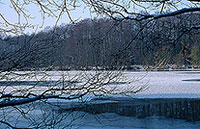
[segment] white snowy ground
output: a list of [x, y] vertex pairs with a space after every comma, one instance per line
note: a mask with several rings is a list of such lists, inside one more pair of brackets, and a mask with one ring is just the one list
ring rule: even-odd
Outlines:
[[[146, 86], [145, 90], [140, 92], [135, 95], [133, 95], [134, 97], [151, 98], [169, 98], [167, 97], [174, 98], [200, 98], [200, 71], [177, 71], [157, 72], [128, 72], [128, 71], [123, 73], [126, 79], [123, 80], [132, 82], [134, 83], [126, 84], [118, 84], [114, 86], [118, 86], [122, 88], [127, 88], [134, 87]], [[69, 80], [75, 76], [79, 76], [80, 71], [71, 71], [67, 72], [57, 71], [49, 71], [48, 73], [50, 76], [39, 74], [38, 73], [36, 77], [22, 79], [20, 78], [15, 78], [15, 75], [10, 75], [12, 79], [10, 80], [34, 81], [49, 81], [47, 80], [53, 81], [61, 79], [63, 73], [65, 76], [65, 78], [69, 79]], [[7, 89], [1, 88], [4, 86], [1, 86], [0, 90], [8, 91], [13, 90], [8, 88], [12, 88], [19, 89], [23, 89], [27, 86], [17, 86], [7, 87]], [[39, 92], [40, 90], [45, 89], [45, 87], [41, 86], [37, 88]], [[4, 79], [0, 81], [7, 81]]]
[[[183, 81], [185, 80], [196, 79], [200, 79], [200, 71], [172, 71], [174, 72], [169, 71], [170, 72], [127, 72], [125, 73], [128, 78], [133, 78], [138, 81], [132, 84], [136, 86], [147, 85], [148, 89], [134, 95], [130, 95], [133, 97], [140, 98], [200, 98], [200, 81]], [[188, 122], [183, 120], [168, 118], [159, 117], [155, 116], [142, 119], [138, 119], [133, 117], [120, 116], [116, 114], [106, 113], [105, 114], [95, 115], [97, 116], [91, 115], [86, 115], [86, 117], [75, 122], [73, 128], [88, 129], [103, 129], [101, 128], [108, 129], [200, 129], [200, 122]]]
[[[138, 85], [147, 84], [147, 89], [141, 92], [136, 94], [135, 97], [144, 98], [200, 98], [200, 71], [169, 71], [167, 72], [147, 72], [149, 73], [141, 72], [127, 72], [126, 74], [131, 77], [134, 76], [136, 76], [136, 78], [140, 78], [142, 79], [140, 80], [135, 82], [134, 85]], [[145, 77], [143, 78], [140, 77]]]
[[[132, 85], [139, 86], [143, 85], [147, 85], [147, 89], [135, 95], [131, 95], [132, 97], [141, 98], [200, 98], [200, 81], [197, 80], [200, 79], [200, 71], [174, 71], [172, 72], [125, 72], [125, 76], [129, 79], [133, 79], [138, 80], [131, 84]], [[73, 122], [73, 126], [70, 128], [91, 129], [102, 129], [100, 128], [109, 129], [200, 129], [200, 122], [188, 122], [184, 120], [173, 119], [169, 118], [157, 117], [155, 116], [142, 119], [138, 119], [133, 117], [120, 116], [116, 114], [107, 113], [96, 115], [96, 116], [86, 113], [87, 115]], [[66, 120], [67, 121], [72, 119], [69, 116]], [[77, 74], [74, 71], [73, 74]], [[192, 79], [198, 79], [196, 80], [190, 80]], [[127, 84], [121, 84], [125, 86]], [[53, 77], [57, 78], [58, 76]], [[5, 127], [0, 127], [3, 128]]]

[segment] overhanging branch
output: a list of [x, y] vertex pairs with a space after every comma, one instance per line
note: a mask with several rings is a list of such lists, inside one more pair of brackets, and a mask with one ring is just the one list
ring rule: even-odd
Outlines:
[[[25, 104], [37, 101], [37, 100], [48, 99], [54, 98], [65, 99], [71, 99], [71, 97], [61, 97], [58, 95], [45, 95], [47, 96], [41, 95], [36, 95], [38, 96], [27, 98], [23, 98], [14, 100], [10, 100], [6, 101], [7, 100], [0, 102], [0, 108], [9, 106], [13, 106]], [[8, 98], [17, 98], [14, 96], [10, 97]]]
[[167, 13], [155, 14], [145, 15], [139, 18], [135, 18], [127, 17], [124, 19], [131, 19], [139, 21], [143, 21], [142, 20], [153, 18], [151, 19], [159, 19], [160, 18], [174, 16], [179, 15], [184, 13], [193, 12], [200, 11], [200, 7], [195, 7], [197, 8], [185, 8], [172, 12]]

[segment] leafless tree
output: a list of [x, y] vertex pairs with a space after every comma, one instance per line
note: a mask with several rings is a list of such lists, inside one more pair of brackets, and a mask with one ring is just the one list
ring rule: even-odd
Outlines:
[[[99, 70], [89, 71], [72, 71], [68, 72], [64, 71], [46, 71], [45, 69], [25, 71], [17, 71], [23, 66], [33, 63], [33, 61], [43, 57], [43, 55], [49, 55], [52, 51], [52, 49], [47, 48], [46, 44], [42, 44], [41, 38], [39, 44], [32, 44], [28, 43], [32, 40], [32, 36], [30, 39], [24, 39], [22, 47], [16, 48], [16, 46], [9, 46], [10, 48], [5, 45], [5, 49], [1, 52], [0, 63], [1, 69], [0, 76], [1, 84], [0, 93], [1, 95], [0, 99], [1, 117], [0, 122], [4, 127], [17, 128], [43, 128], [48, 127], [52, 128], [59, 123], [63, 123], [60, 121], [66, 118], [64, 115], [53, 114], [56, 112], [46, 112], [44, 108], [49, 106], [38, 106], [39, 102], [43, 102], [49, 105], [54, 104], [49, 100], [54, 99], [65, 100], [84, 99], [88, 95], [93, 95], [97, 96], [113, 94], [134, 94], [144, 89], [144, 86], [136, 87], [131, 84], [135, 80], [129, 80], [123, 75], [121, 71], [103, 71]], [[67, 1], [67, 0], [58, 1], [54, 0], [45, 0], [41, 1], [37, 0], [9, 0], [10, 5], [17, 15], [17, 22], [12, 22], [8, 20], [6, 15], [0, 12], [0, 34], [13, 34], [18, 35], [23, 34], [26, 28], [37, 28], [37, 25], [30, 23], [30, 19], [32, 18], [31, 11], [27, 11], [30, 5], [37, 6], [39, 13], [45, 23], [45, 17], [56, 17], [55, 27], [60, 19], [65, 13], [72, 23], [76, 22], [77, 19], [72, 18], [71, 13], [81, 6], [89, 9], [92, 15], [106, 16], [118, 21], [131, 20], [138, 22], [142, 22], [141, 28], [123, 48], [112, 54], [119, 59], [123, 56], [124, 53], [131, 45], [147, 25], [153, 21], [166, 17], [172, 17], [181, 14], [200, 11], [199, 2], [191, 1], [178, 1], [174, 0], [164, 1], [145, 0], [147, 1], [131, 0], [124, 1], [122, 0], [80, 0], [82, 1], [74, 0]], [[200, 25], [195, 24], [187, 27], [185, 31], [190, 31], [193, 29], [199, 29]], [[37, 117], [37, 109], [43, 107], [43, 109], [36, 119], [31, 113], [35, 113]], [[27, 124], [21, 126], [19, 122], [21, 120], [28, 121]], [[123, 85], [116, 85], [116, 83], [125, 83], [130, 86], [123, 87]], [[0, 2], [0, 6], [5, 6], [2, 0]], [[56, 40], [53, 35], [52, 37], [52, 43]], [[15, 115], [16, 119], [12, 118], [11, 114]], [[1, 38], [4, 42], [7, 38]], [[54, 44], [52, 44], [52, 48], [55, 48]], [[159, 13], [155, 13], [154, 11], [159, 11]], [[42, 55], [37, 57], [36, 55]]]
[[[136, 93], [146, 87], [131, 85], [134, 80], [129, 80], [123, 75], [121, 71], [103, 71], [99, 69], [95, 69], [91, 71], [62, 71], [65, 67], [59, 57], [56, 58], [56, 62], [60, 60], [59, 71], [55, 70], [52, 64], [48, 61], [48, 57], [56, 54], [56, 50], [60, 48], [59, 46], [62, 40], [59, 40], [60, 36], [56, 37], [58, 32], [54, 28], [55, 35], [51, 35], [46, 37], [41, 37], [44, 32], [40, 32], [38, 35], [26, 36], [23, 39], [16, 43], [11, 44], [7, 38], [1, 44], [6, 44], [5, 49], [1, 54], [1, 65], [0, 80], [1, 90], [0, 88], [1, 100], [0, 105], [2, 118], [1, 121], [2, 127], [18, 128], [17, 127], [23, 128], [27, 127], [32, 128], [38, 128], [60, 126], [62, 120], [66, 120], [65, 113], [59, 114], [53, 111], [55, 107], [60, 107], [51, 102], [52, 99], [61, 101], [80, 100], [84, 102], [88, 99], [88, 96], [98, 96], [122, 94], [126, 95]], [[15, 121], [9, 114], [11, 113], [14, 116], [20, 118]], [[32, 116], [30, 115], [40, 113], [36, 116]], [[48, 112], [43, 108], [48, 107]], [[52, 40], [47, 39], [53, 36]], [[45, 62], [49, 62], [48, 66]], [[130, 86], [128, 86], [124, 87], [125, 84]], [[123, 83], [124, 85], [118, 85]], [[55, 71], [48, 71], [53, 70]]]

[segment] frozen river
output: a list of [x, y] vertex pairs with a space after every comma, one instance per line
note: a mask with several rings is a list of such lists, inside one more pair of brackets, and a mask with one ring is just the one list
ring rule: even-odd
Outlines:
[[147, 85], [147, 89], [137, 94], [136, 97], [147, 97], [164, 98], [168, 97], [173, 98], [200, 98], [200, 72], [198, 71], [176, 71], [170, 72], [172, 71], [168, 72], [147, 72], [149, 73], [143, 72], [127, 72], [126, 75], [132, 77], [130, 76], [135, 76], [137, 81], [134, 83], [133, 84], [137, 86], [138, 85]]
[[[125, 75], [129, 78], [134, 78], [135, 82], [131, 84], [136, 86], [147, 85], [147, 89], [135, 95], [132, 95], [132, 97], [137, 98], [200, 98], [200, 71], [172, 71], [174, 72], [168, 71], [170, 72], [126, 72]], [[116, 114], [112, 114], [106, 113], [108, 114], [100, 114], [96, 116], [91, 115], [87, 116], [83, 119], [78, 122], [75, 122], [75, 127], [83, 128], [84, 129], [88, 128], [93, 129], [93, 128], [98, 129], [102, 128], [109, 129], [122, 129], [120, 128], [127, 129], [200, 129], [200, 122], [189, 122], [185, 120], [176, 119], [170, 118], [158, 117], [154, 116], [140, 119], [133, 117], [120, 116]]]
[[184, 120], [173, 119], [160, 117], [152, 116], [154, 117], [149, 117], [142, 119], [137, 119], [139, 118], [120, 116], [115, 114], [109, 113], [103, 113], [105, 114], [95, 115], [97, 116], [91, 115], [86, 115], [84, 118], [74, 122], [74, 127], [73, 125], [72, 129], [78, 128], [79, 129], [199, 129], [200, 127], [200, 122], [187, 122]]
[[[134, 97], [145, 97], [150, 98], [148, 97], [163, 98], [169, 97], [172, 98], [178, 97], [185, 98], [200, 98], [200, 71], [178, 71], [156, 72], [132, 72], [127, 71], [123, 72], [124, 79], [121, 81], [124, 83], [112, 83], [107, 86], [111, 86], [115, 85], [116, 87], [127, 88], [133, 87], [134, 88], [146, 86], [145, 90], [138, 92], [137, 93]], [[81, 85], [85, 81], [89, 81], [86, 79], [87, 80], [83, 80], [89, 76], [92, 72], [93, 75], [93, 72], [89, 71], [90, 72], [70, 71], [65, 72], [61, 71], [48, 71], [47, 74], [49, 75], [43, 74], [37, 74], [36, 76], [24, 78], [20, 77], [19, 79], [15, 74], [8, 76], [12, 79], [7, 80], [3, 79], [1, 79], [0, 84], [1, 87], [10, 86], [8, 87], [7, 87], [7, 91], [12, 90], [12, 88], [20, 88], [22, 89], [27, 87], [28, 86], [40, 86], [36, 88], [42, 87], [41, 88], [41, 89], [49, 86], [59, 86], [58, 81], [60, 79], [65, 78], [66, 80], [71, 80], [75, 82], [72, 82]], [[75, 78], [77, 77], [82, 79], [80, 80], [73, 80], [70, 78]], [[3, 88], [0, 89], [0, 90], [4, 89], [4, 93], [6, 90]], [[66, 84], [70, 83], [66, 81], [66, 83], [64, 84]], [[104, 77], [104, 74], [100, 75]], [[127, 82], [131, 82], [132, 83], [127, 83]]]
[[[132, 85], [136, 86], [146, 86], [146, 89], [140, 92], [135, 95], [130, 95], [131, 97], [138, 98], [196, 98], [200, 98], [200, 71], [188, 71], [150, 72], [130, 72], [126, 71], [124, 75], [126, 79], [134, 82], [129, 84], [116, 84], [119, 85], [128, 86]], [[76, 111], [74, 112], [65, 112], [66, 116], [55, 128], [63, 127], [61, 126], [64, 125], [68, 128], [67, 124], [71, 123], [70, 128], [91, 129], [99, 129], [103, 128], [108, 129], [161, 129], [196, 129], [200, 128], [200, 121], [193, 122], [189, 122], [185, 120], [176, 119], [172, 118], [165, 118], [161, 116], [152, 116], [139, 119], [135, 117], [119, 115], [115, 113], [107, 113], [95, 114], [88, 113], [81, 111]], [[47, 106], [40, 106], [37, 105], [31, 114], [31, 118], [35, 118], [35, 120], [39, 122], [44, 121], [47, 119], [52, 120], [47, 117], [55, 117], [64, 115], [62, 114], [57, 114], [53, 108], [52, 109]], [[0, 114], [1, 118], [7, 117], [9, 122], [15, 124], [19, 127], [27, 127], [24, 125], [29, 125], [26, 120], [21, 117], [21, 114], [19, 114], [11, 108], [12, 109], [7, 109], [1, 110]], [[16, 82], [13, 82], [8, 85], [12, 86], [17, 84], [24, 88], [27, 85], [36, 85], [34, 78], [29, 80], [24, 80]], [[52, 78], [50, 82], [46, 81], [41, 81], [37, 84], [43, 86], [46, 84], [53, 83], [58, 78], [60, 78], [59, 72], [55, 72], [51, 72], [51, 78]], [[68, 105], [72, 102], [68, 101], [66, 103], [62, 102], [62, 106]], [[6, 85], [4, 80], [0, 84], [2, 87]], [[4, 124], [0, 124], [1, 129], [6, 127]], [[73, 75], [79, 72], [68, 72]], [[19, 118], [16, 122], [14, 118]], [[42, 115], [45, 119], [43, 121]], [[53, 99], [52, 102], [56, 102]], [[118, 95], [114, 97], [119, 97]], [[6, 112], [8, 114], [5, 116]]]

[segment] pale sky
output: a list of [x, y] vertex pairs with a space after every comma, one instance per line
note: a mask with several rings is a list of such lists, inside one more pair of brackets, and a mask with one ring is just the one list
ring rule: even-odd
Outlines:
[[[11, 8], [9, 7], [10, 1], [11, 0], [0, 0], [0, 13], [4, 15], [4, 16], [9, 22], [13, 23], [17, 23], [17, 21], [18, 21], [16, 12]], [[41, 26], [42, 24], [42, 18], [39, 13], [39, 8], [35, 5], [28, 5], [27, 11], [28, 11], [30, 15], [36, 18], [32, 19], [29, 19], [29, 22], [35, 25]], [[89, 9], [85, 9], [81, 6], [75, 10], [75, 11], [71, 13], [72, 18], [75, 20], [79, 18], [82, 19], [89, 18], [93, 18], [94, 16], [93, 14], [93, 17], [90, 16]], [[50, 26], [52, 27], [56, 22], [56, 18], [46, 17], [44, 24], [42, 27], [43, 28], [38, 28], [37, 31], [40, 30], [44, 29], [45, 27]], [[59, 21], [57, 25], [59, 25], [63, 23], [67, 24], [68, 22], [69, 24], [69, 19], [65, 13]], [[187, 7], [186, 5], [192, 4], [187, 2], [189, 1], [185, 0], [182, 0], [182, 2], [179, 7], [183, 8], [182, 7], [184, 6]], [[32, 29], [28, 29], [24, 32], [27, 32], [31, 33], [35, 31]], [[0, 19], [0, 23], [2, 21], [1, 17]], [[24, 20], [25, 19], [20, 20], [23, 22]], [[175, 6], [178, 7], [178, 5]], [[156, 11], [155, 9], [154, 11]]]
[[[11, 8], [9, 7], [10, 1], [8, 0], [2, 2], [4, 2], [2, 5], [1, 0], [0, 1], [0, 11], [5, 17], [9, 22], [13, 23], [17, 23], [18, 20], [16, 12]], [[35, 25], [41, 26], [42, 24], [42, 17], [40, 16], [39, 9], [37, 6], [33, 5], [29, 5], [29, 7], [27, 11], [34, 17], [33, 19], [29, 19], [29, 22]], [[72, 18], [75, 20], [79, 18], [81, 19], [90, 18], [91, 18], [91, 16], [88, 9], [84, 9], [83, 7], [80, 7], [75, 10], [75, 11], [71, 13]], [[44, 26], [43, 24], [42, 28], [38, 28], [37, 31], [40, 30], [41, 30], [48, 26], [54, 26], [56, 22], [56, 18], [48, 17], [48, 15], [45, 19]], [[70, 22], [70, 21], [66, 14], [65, 13], [59, 21], [57, 25], [64, 23], [66, 24]], [[28, 29], [24, 32], [28, 32], [31, 33], [35, 31], [31, 29], [30, 29]], [[24, 20], [25, 19], [20, 20], [23, 22]], [[0, 23], [2, 20], [3, 19], [0, 19]]]

